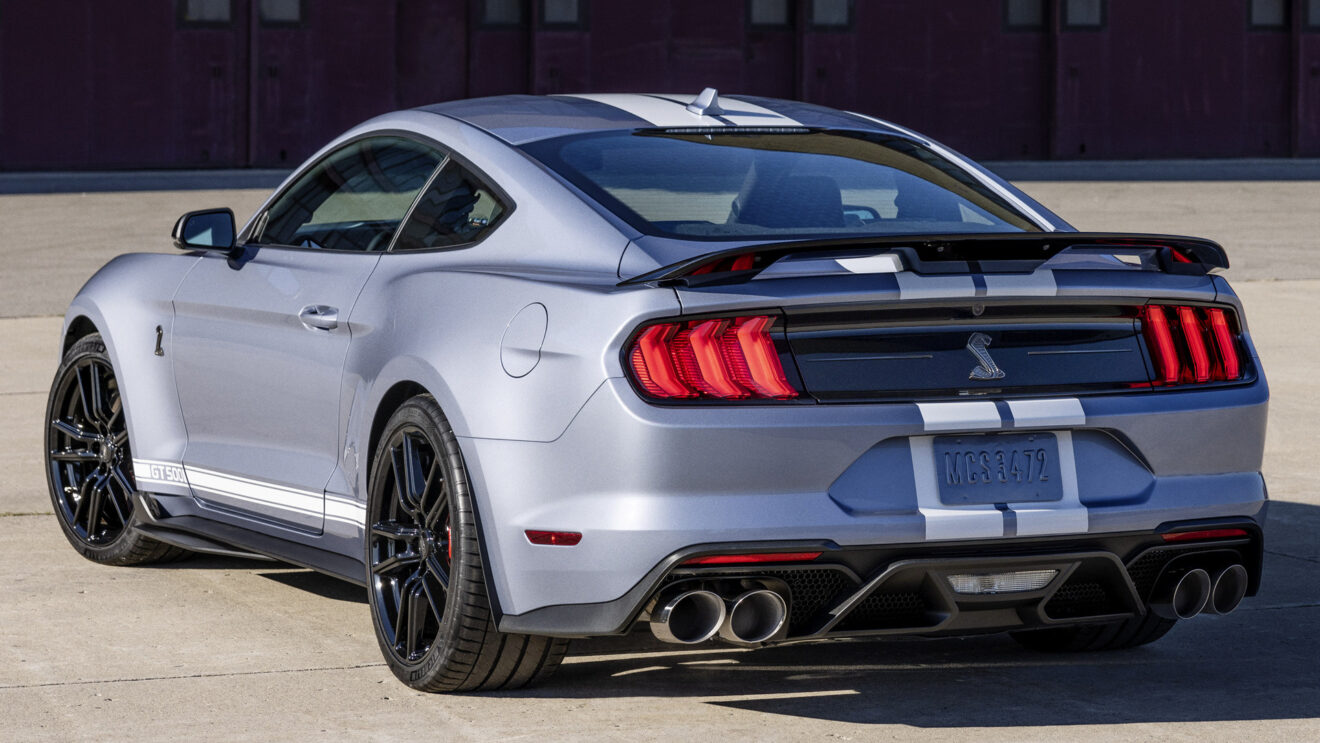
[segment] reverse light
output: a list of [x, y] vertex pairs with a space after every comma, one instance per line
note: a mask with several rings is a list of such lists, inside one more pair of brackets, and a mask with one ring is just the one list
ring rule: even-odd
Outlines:
[[1142, 308], [1143, 333], [1156, 368], [1155, 386], [1170, 386], [1238, 380], [1242, 371], [1237, 340], [1224, 309], [1188, 306], [1168, 306], [1153, 304]]
[[815, 552], [756, 553], [727, 555], [716, 555], [692, 558], [684, 561], [682, 565], [716, 565], [770, 563], [789, 562], [808, 562], [814, 560], [823, 553], [815, 550]]
[[946, 576], [951, 587], [956, 593], [970, 595], [1013, 593], [1039, 590], [1049, 584], [1060, 572], [1056, 569], [1044, 569], [998, 573], [974, 574], [951, 574]]
[[798, 397], [800, 393], [789, 383], [771, 332], [777, 317], [761, 315], [660, 323], [647, 326], [636, 335], [626, 356], [634, 381], [648, 397], [662, 399], [715, 399], [719, 400], [772, 399], [784, 400]]

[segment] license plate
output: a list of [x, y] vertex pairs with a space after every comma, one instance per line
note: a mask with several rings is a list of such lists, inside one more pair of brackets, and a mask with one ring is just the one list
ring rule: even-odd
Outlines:
[[944, 505], [960, 505], [1059, 501], [1063, 495], [1056, 436], [1050, 433], [938, 436], [933, 441], [940, 500]]

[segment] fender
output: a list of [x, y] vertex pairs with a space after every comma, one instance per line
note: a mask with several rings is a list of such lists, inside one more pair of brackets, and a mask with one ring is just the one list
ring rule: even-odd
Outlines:
[[[173, 317], [172, 296], [198, 259], [195, 254], [174, 254], [129, 254], [118, 256], [98, 271], [75, 296], [66, 314], [60, 348], [64, 348], [70, 328], [79, 317], [91, 322], [101, 335], [115, 371], [123, 403], [130, 444], [135, 459], [180, 463], [187, 439], [175, 389], [173, 366], [169, 351]], [[153, 485], [153, 490], [190, 494], [186, 484]], [[158, 326], [161, 330], [163, 356], [155, 355]]]

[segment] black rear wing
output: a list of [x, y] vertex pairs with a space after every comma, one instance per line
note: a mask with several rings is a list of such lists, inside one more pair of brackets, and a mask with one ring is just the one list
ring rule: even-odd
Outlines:
[[1200, 275], [1229, 267], [1227, 253], [1217, 242], [1201, 238], [1152, 234], [1128, 233], [1044, 232], [871, 237], [781, 242], [719, 250], [684, 260], [622, 281], [619, 286], [656, 282], [692, 286], [748, 281], [783, 257], [809, 255], [814, 258], [848, 257], [886, 253], [896, 254], [903, 261], [903, 269], [921, 274], [1029, 273], [1064, 250], [1106, 254], [1148, 254], [1153, 260], [1142, 263], [1169, 274]]

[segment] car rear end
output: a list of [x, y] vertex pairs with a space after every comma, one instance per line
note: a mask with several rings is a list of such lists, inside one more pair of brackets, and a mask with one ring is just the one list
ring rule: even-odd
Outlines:
[[965, 232], [689, 243], [685, 258], [656, 269], [661, 257], [681, 254], [673, 234], [641, 237], [628, 249], [654, 258], [651, 270], [626, 278], [619, 291], [672, 292], [680, 310], [668, 316], [637, 317], [605, 352], [616, 370], [587, 401], [562, 436], [551, 442], [476, 441], [471, 452], [494, 510], [483, 518], [527, 539], [500, 538], [494, 576], [503, 631], [569, 635], [613, 634], [647, 621], [662, 640], [696, 643], [717, 636], [740, 645], [883, 633], [929, 635], [1128, 624], [1230, 611], [1259, 587], [1266, 489], [1260, 473], [1268, 392], [1238, 300], [1216, 270], [1228, 266], [1222, 248], [1201, 239], [1054, 231], [1054, 224], [974, 230], [988, 217], [973, 215]]

